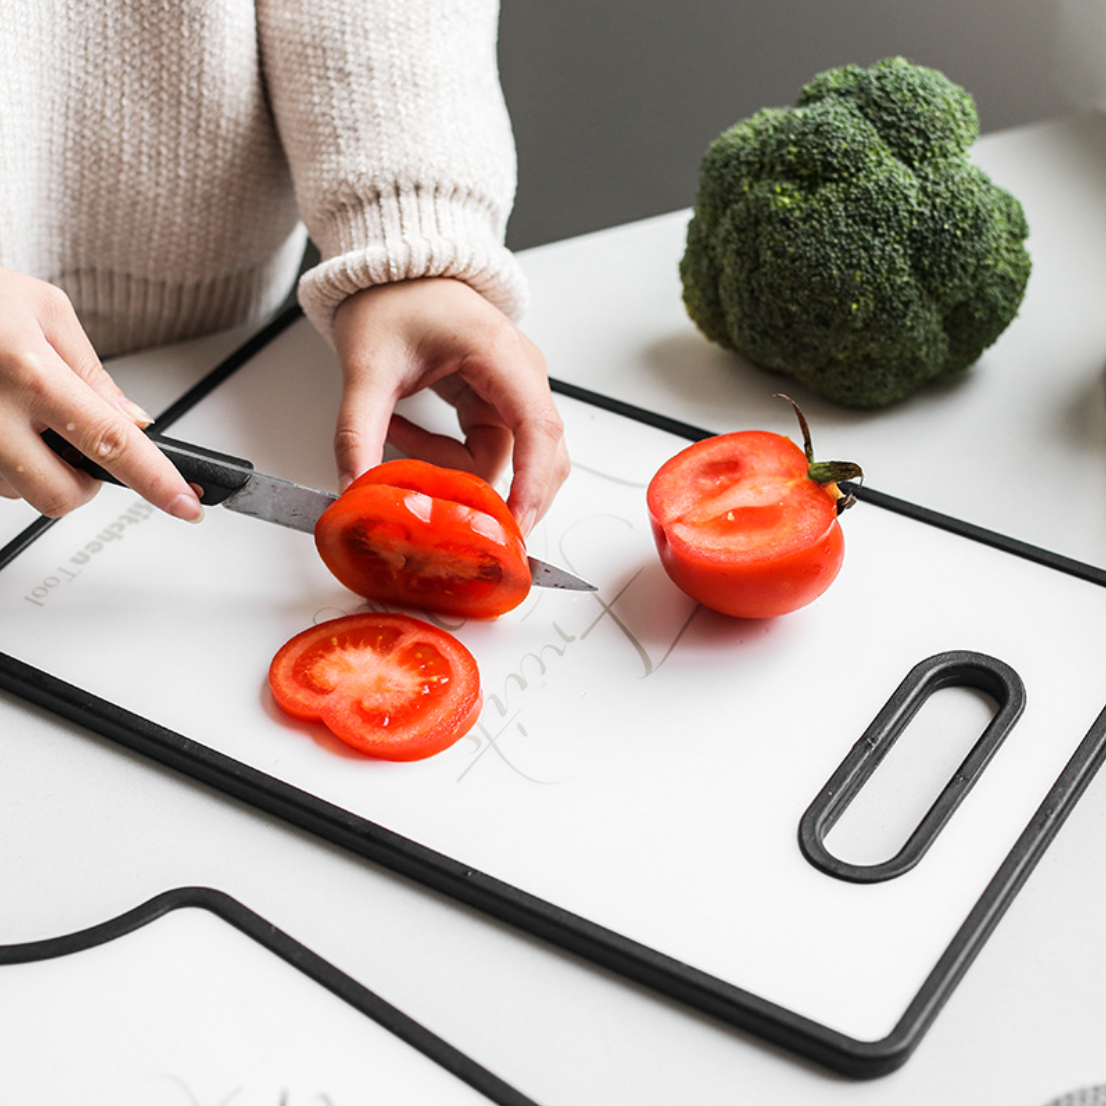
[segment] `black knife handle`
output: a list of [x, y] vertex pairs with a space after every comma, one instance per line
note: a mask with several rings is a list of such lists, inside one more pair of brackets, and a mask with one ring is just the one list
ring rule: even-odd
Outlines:
[[[217, 505], [243, 487], [249, 480], [253, 471], [251, 462], [212, 450], [166, 437], [158, 433], [150, 433], [149, 436], [180, 472], [184, 479], [202, 489], [201, 502], [206, 506]], [[121, 484], [120, 480], [97, 463], [80, 452], [53, 430], [47, 430], [42, 436], [47, 445], [69, 464], [105, 482]]]

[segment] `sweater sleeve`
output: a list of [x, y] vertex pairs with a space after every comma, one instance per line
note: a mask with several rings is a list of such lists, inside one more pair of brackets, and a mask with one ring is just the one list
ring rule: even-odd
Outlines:
[[335, 310], [350, 294], [373, 285], [427, 276], [451, 276], [469, 283], [509, 316], [517, 318], [525, 304], [525, 278], [503, 241], [516, 183], [515, 148], [496, 63], [498, 0], [258, 0], [258, 22], [264, 70], [271, 105], [293, 175], [299, 209], [322, 260], [300, 279], [299, 294], [305, 313], [325, 337], [331, 338]]

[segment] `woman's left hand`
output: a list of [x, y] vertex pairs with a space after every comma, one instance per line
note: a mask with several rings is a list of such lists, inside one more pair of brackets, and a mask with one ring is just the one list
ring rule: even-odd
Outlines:
[[[450, 278], [427, 278], [373, 287], [352, 295], [336, 311], [334, 336], [343, 374], [343, 395], [334, 442], [341, 491], [364, 470], [380, 462], [386, 440], [406, 455], [447, 467], [472, 471], [492, 482], [510, 461], [514, 472], [507, 502], [525, 534], [549, 507], [570, 468], [561, 419], [553, 401], [543, 355], [512, 321], [469, 285]], [[394, 413], [396, 402], [429, 386], [456, 408], [461, 439], [433, 433]]]

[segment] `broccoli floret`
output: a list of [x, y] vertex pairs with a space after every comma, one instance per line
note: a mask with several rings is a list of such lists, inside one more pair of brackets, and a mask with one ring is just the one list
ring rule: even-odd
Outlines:
[[705, 153], [680, 273], [687, 312], [708, 338], [760, 366], [792, 376], [822, 395], [855, 408], [879, 407], [906, 397], [932, 379], [968, 368], [1016, 316], [1031, 269], [1024, 243], [1028, 230], [1021, 204], [971, 162], [967, 153], [979, 130], [973, 97], [939, 72], [893, 57], [866, 68], [847, 65], [818, 75], [803, 90], [794, 107], [765, 109], [721, 133]]

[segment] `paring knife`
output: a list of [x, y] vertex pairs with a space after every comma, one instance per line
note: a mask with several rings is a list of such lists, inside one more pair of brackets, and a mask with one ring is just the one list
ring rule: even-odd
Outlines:
[[[255, 471], [252, 462], [151, 432], [149, 436], [188, 481], [202, 489], [201, 503], [206, 507], [220, 505], [232, 511], [312, 534], [318, 518], [336, 499], [335, 495]], [[532, 557], [528, 557], [533, 585], [555, 589], [594, 591], [595, 587], [564, 570]], [[47, 430], [42, 436], [50, 448], [70, 464], [105, 482], [121, 484], [116, 477], [80, 452], [54, 431]]]

